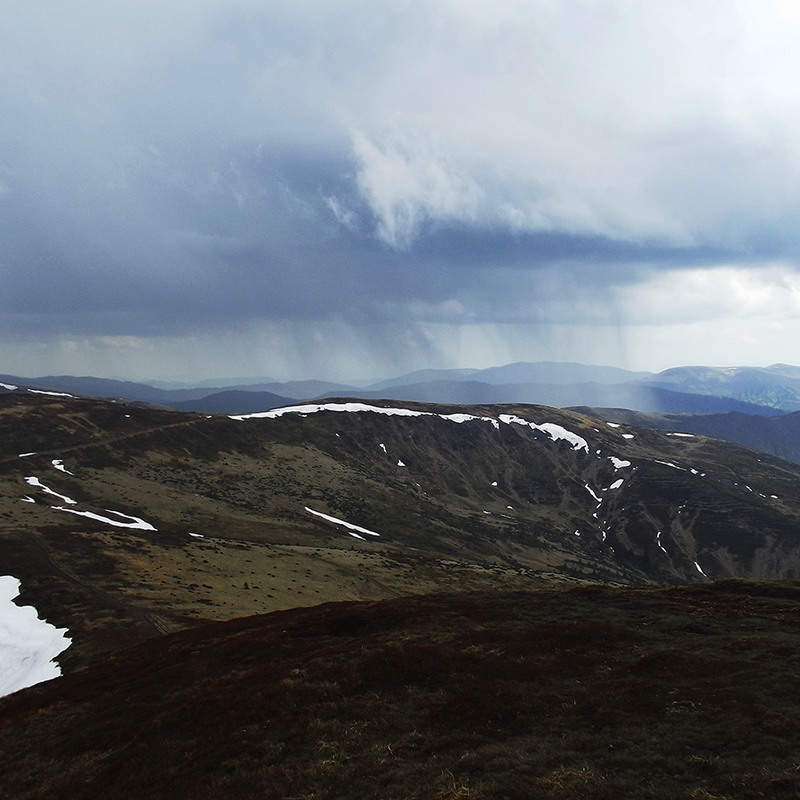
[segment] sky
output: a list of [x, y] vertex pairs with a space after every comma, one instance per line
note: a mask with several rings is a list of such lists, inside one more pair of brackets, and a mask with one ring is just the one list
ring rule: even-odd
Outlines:
[[278, 0], [0, 1], [0, 372], [31, 377], [57, 373], [184, 381], [241, 376], [367, 381], [422, 368], [482, 367], [524, 360], [573, 361], [655, 371], [676, 365], [800, 364], [800, 12], [795, 0]]

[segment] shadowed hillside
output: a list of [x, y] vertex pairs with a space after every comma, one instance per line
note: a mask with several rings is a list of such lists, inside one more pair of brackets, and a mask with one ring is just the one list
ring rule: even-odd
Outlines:
[[0, 794], [16, 798], [299, 798], [405, 800], [409, 798], [554, 799], [796, 798], [800, 787], [796, 761], [800, 700], [800, 590], [796, 582], [765, 584], [728, 581], [708, 586], [624, 589], [589, 587], [567, 591], [419, 597], [373, 603], [328, 605], [221, 623], [153, 641], [64, 677], [0, 700], [0, 746], [4, 755]]

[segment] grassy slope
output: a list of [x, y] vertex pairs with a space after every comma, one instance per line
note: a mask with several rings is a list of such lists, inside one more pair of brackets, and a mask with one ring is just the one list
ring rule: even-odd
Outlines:
[[0, 750], [4, 755], [0, 794], [15, 798], [92, 797], [392, 798], [795, 798], [800, 790], [797, 757], [800, 734], [800, 584], [727, 582], [693, 587], [615, 589], [593, 586], [567, 591], [430, 596], [360, 604], [334, 604], [215, 624], [154, 640], [68, 676], [0, 700]]
[[[686, 439], [641, 429], [629, 434], [578, 415], [533, 406], [504, 410], [560, 423], [589, 439], [590, 454], [522, 428], [365, 414], [328, 414], [242, 422], [90, 401], [5, 395], [0, 402], [0, 564], [23, 581], [23, 602], [33, 603], [47, 619], [74, 632], [74, 644], [59, 659], [66, 669], [76, 669], [96, 656], [157, 635], [218, 620], [329, 601], [378, 599], [435, 591], [536, 588], [557, 581], [661, 582], [704, 580], [693, 563], [699, 559], [710, 576], [791, 577], [800, 574], [800, 482], [796, 467], [702, 438]], [[54, 500], [23, 483], [30, 474], [99, 513], [108, 508], [143, 517], [157, 526], [157, 533], [118, 529], [51, 509]], [[304, 511], [305, 505], [381, 532], [380, 539], [361, 541]], [[617, 477], [608, 454], [632, 460], [622, 488], [607, 492], [600, 514], [587, 484], [599, 491]], [[50, 461], [62, 457], [73, 476], [54, 470]], [[24, 494], [36, 494], [36, 504], [20, 502]], [[497, 407], [469, 411], [497, 415]], [[709, 473], [701, 479], [689, 466]]]

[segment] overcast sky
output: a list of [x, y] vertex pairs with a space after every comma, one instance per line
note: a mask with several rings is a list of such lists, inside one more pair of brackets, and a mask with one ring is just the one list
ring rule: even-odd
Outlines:
[[520, 360], [568, 360], [654, 370], [681, 364], [800, 364], [800, 8], [795, 0], [298, 0], [0, 1], [0, 372], [31, 376], [63, 373], [184, 380], [237, 376], [378, 378], [424, 367], [480, 367]]

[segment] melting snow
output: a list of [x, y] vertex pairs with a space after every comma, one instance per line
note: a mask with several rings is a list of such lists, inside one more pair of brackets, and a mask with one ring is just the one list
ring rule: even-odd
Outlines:
[[20, 581], [13, 576], [0, 576], [0, 697], [24, 688], [60, 676], [60, 667], [52, 661], [72, 643], [67, 636], [67, 629], [60, 629], [39, 618], [36, 609], [31, 606], [18, 606], [11, 601], [19, 595]]
[[598, 504], [602, 502], [602, 498], [596, 494], [592, 488], [588, 484], [584, 484], [584, 487], [590, 494]]
[[385, 455], [387, 452], [385, 444], [382, 443], [378, 445], [383, 451]]
[[404, 462], [402, 460], [398, 460], [397, 465], [399, 467], [404, 467], [406, 466]]
[[323, 411], [344, 412], [370, 412], [393, 416], [431, 416], [429, 413], [400, 408], [387, 408], [354, 402], [345, 403], [311, 404], [285, 407], [266, 411], [240, 415], [230, 415], [231, 419], [236, 420], [255, 419], [260, 418], [275, 419], [288, 414], [310, 414]]
[[124, 519], [112, 519], [96, 513], [88, 511], [83, 511], [54, 505], [53, 510], [63, 511], [95, 520], [116, 527], [149, 531], [157, 531], [155, 527], [140, 518], [115, 511], [109, 509], [105, 509], [106, 513], [115, 515]]
[[661, 542], [661, 534], [662, 536], [661, 530], [657, 532], [656, 542], [659, 548], [667, 555], [669, 555], [668, 554]]
[[614, 428], [619, 428], [620, 426], [619, 424], [611, 422], [608, 422], [606, 423], [609, 427]]
[[1, 387], [9, 391], [13, 391], [17, 389], [18, 389], [18, 387], [14, 385], [3, 383], [0, 382], [0, 387]]
[[27, 392], [34, 393], [44, 395], [60, 397], [64, 397], [73, 398], [74, 396], [70, 394], [62, 392], [48, 391], [42, 390], [28, 389]]
[[565, 440], [572, 444], [574, 450], [582, 449], [589, 453], [588, 444], [585, 439], [559, 425], [552, 423], [537, 424], [513, 415], [500, 415], [499, 420], [486, 416], [477, 416], [463, 413], [441, 414], [394, 407], [381, 407], [358, 402], [342, 403], [312, 404], [291, 406], [243, 415], [229, 415], [230, 419], [240, 421], [250, 419], [275, 419], [288, 414], [299, 414], [303, 416], [324, 411], [337, 412], [369, 412], [392, 416], [405, 416], [412, 417], [435, 416], [448, 421], [459, 423], [474, 421], [488, 422], [498, 430], [500, 423], [509, 424], [513, 422], [547, 433], [554, 440]]
[[690, 438], [694, 438], [696, 437], [692, 434], [676, 432], [669, 432], [665, 435], [669, 436], [678, 437]]
[[624, 481], [625, 480], [620, 478], [612, 483], [609, 487], [609, 490], [614, 490], [618, 489], [623, 485]]
[[499, 429], [499, 425], [498, 421], [490, 417], [481, 416], [477, 416], [461, 413], [453, 413], [455, 414], [443, 415], [437, 415], [442, 419], [457, 423], [461, 423], [476, 420], [490, 422], [495, 428]]
[[34, 452], [25, 452], [27, 453], [22, 453], [18, 455], [19, 458], [23, 458], [32, 456], [37, 454]]
[[505, 424], [519, 424], [548, 434], [553, 441], [560, 440], [565, 440], [572, 444], [572, 450], [584, 450], [589, 454], [589, 446], [585, 439], [559, 425], [552, 423], [544, 423], [540, 425], [513, 415], [500, 414], [499, 421]]
[[661, 464], [681, 471], [686, 471], [685, 468], [679, 466], [671, 462], [663, 461], [659, 460], [655, 460], [655, 463]]
[[192, 532], [188, 532], [190, 533], [188, 535], [195, 538], [205, 538], [205, 536], [204, 535]]
[[311, 514], [319, 517], [331, 523], [345, 527], [350, 535], [363, 541], [364, 537], [359, 535], [361, 533], [373, 536], [380, 536], [380, 534], [347, 522], [326, 514], [313, 510], [306, 506], [304, 510]]
[[707, 578], [708, 577], [704, 571], [702, 569], [697, 561], [694, 561], [694, 565], [699, 572], [705, 577]]
[[64, 502], [70, 505], [75, 505], [76, 501], [51, 489], [40, 482], [38, 478], [34, 476], [29, 476], [24, 478], [25, 482], [30, 485], [40, 489], [44, 492], [60, 499]]
[[612, 463], [616, 471], [617, 470], [626, 467], [631, 466], [631, 462], [627, 460], [621, 459], [610, 455], [609, 459]]
[[495, 481], [491, 483], [492, 488], [493, 487], [497, 487], [499, 482]]
[[634, 437], [634, 435], [629, 433], [626, 433], [622, 434], [623, 438], [629, 439], [633, 439]]
[[74, 475], [64, 467], [63, 460], [55, 459], [50, 462], [54, 468], [65, 473], [69, 475]]
[[22, 502], [33, 503], [35, 504], [35, 499], [29, 496], [24, 496], [26, 497], [21, 498]]

